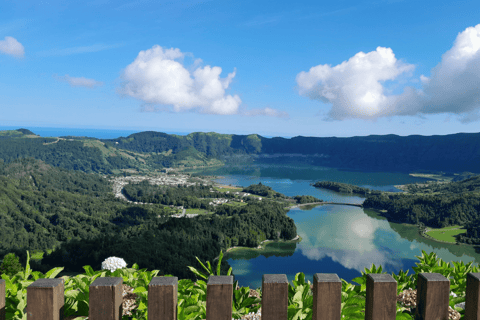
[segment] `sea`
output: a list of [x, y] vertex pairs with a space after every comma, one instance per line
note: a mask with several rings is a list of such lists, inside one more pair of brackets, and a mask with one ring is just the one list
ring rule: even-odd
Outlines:
[[[27, 129], [42, 137], [76, 136], [82, 137], [80, 136], [102, 139], [115, 139], [121, 137], [126, 137], [132, 134], [147, 131], [153, 131], [184, 136], [192, 132], [182, 132], [165, 130], [160, 128], [155, 130], [151, 129], [126, 130], [114, 129], [100, 129], [78, 128], [37, 127], [25, 126], [0, 126], [0, 130], [14, 130], [22, 128]], [[265, 138], [272, 138], [272, 136], [261, 135]], [[291, 138], [285, 136], [283, 138]]]

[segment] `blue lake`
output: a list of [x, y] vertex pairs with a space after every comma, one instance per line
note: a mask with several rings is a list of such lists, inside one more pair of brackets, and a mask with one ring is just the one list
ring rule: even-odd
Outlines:
[[[259, 249], [253, 248], [237, 249], [224, 253], [224, 257], [232, 267], [235, 280], [239, 280], [239, 285], [252, 288], [261, 288], [262, 274], [286, 274], [291, 285], [297, 273], [302, 272], [312, 284], [314, 273], [334, 273], [351, 284], [352, 279], [361, 276], [360, 272], [372, 267], [372, 263], [377, 267], [382, 266], [382, 272], [398, 274], [400, 270], [409, 271], [408, 275], [414, 274], [413, 268], [420, 261], [414, 256], [421, 256], [424, 249], [427, 253], [434, 252], [445, 262], [460, 261], [466, 263], [473, 261], [475, 267], [480, 258], [472, 246], [442, 243], [425, 238], [420, 235], [416, 226], [388, 222], [379, 212], [352, 206], [328, 205], [322, 205], [311, 208], [293, 208], [286, 214], [294, 220], [301, 241], [271, 242], [264, 243], [264, 248]], [[287, 196], [304, 195], [311, 195], [326, 201], [333, 201], [353, 203], [362, 203], [365, 198], [315, 188], [309, 184], [319, 181], [332, 181], [351, 184], [382, 191], [401, 192], [395, 185], [423, 182], [427, 180], [399, 173], [348, 172], [330, 168], [323, 168], [306, 165], [251, 165], [242, 167], [225, 166], [215, 169], [197, 170], [193, 172], [208, 175], [222, 176], [214, 181], [220, 184], [245, 187], [260, 182]]]

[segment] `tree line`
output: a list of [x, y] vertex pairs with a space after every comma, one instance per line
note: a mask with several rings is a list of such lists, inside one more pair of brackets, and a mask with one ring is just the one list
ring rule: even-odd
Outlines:
[[387, 217], [389, 221], [400, 223], [405, 223], [418, 225], [424, 231], [426, 227], [441, 228], [456, 225], [460, 225], [466, 227], [466, 234], [456, 236], [458, 242], [472, 244], [480, 244], [480, 197], [478, 193], [470, 192], [462, 192], [464, 193], [452, 194], [423, 195], [407, 194], [396, 194], [368, 195], [363, 203], [363, 207], [387, 211], [380, 214]]
[[264, 197], [269, 197], [283, 199], [290, 198], [278, 192], [274, 191], [271, 187], [263, 185], [261, 182], [258, 184], [254, 184], [242, 189], [242, 192], [245, 192]]
[[323, 202], [323, 200], [317, 198], [312, 196], [306, 195], [301, 195], [303, 196], [297, 195], [293, 198], [296, 200], [296, 203], [300, 204], [316, 202]]
[[185, 208], [198, 208], [210, 211], [214, 211], [214, 206], [208, 204], [211, 200], [207, 199], [197, 199], [200, 198], [225, 198], [230, 199], [234, 198], [234, 194], [227, 194], [214, 192], [210, 192], [210, 186], [182, 186], [172, 187], [166, 186], [152, 185], [147, 181], [145, 180], [138, 183], [130, 183], [124, 186], [122, 192], [129, 201], [148, 203], [155, 203], [165, 205], [182, 206]]
[[354, 185], [348, 184], [329, 181], [320, 181], [322, 182], [317, 182], [311, 185], [317, 188], [321, 188], [331, 190], [342, 193], [354, 193], [362, 195], [370, 194], [371, 195], [379, 195], [383, 192], [375, 190], [372, 190], [368, 188], [359, 187]]
[[[154, 203], [166, 205], [181, 206], [185, 208], [198, 208], [210, 211], [214, 211], [217, 206], [209, 205], [211, 198], [225, 198], [230, 200], [238, 197], [232, 192], [228, 193], [214, 191], [211, 186], [195, 185], [197, 186], [185, 186], [179, 185], [176, 187], [153, 185], [144, 180], [138, 183], [130, 183], [124, 186], [122, 192], [129, 201], [148, 203]], [[273, 190], [273, 188], [260, 184], [253, 184], [242, 189], [241, 192], [257, 195], [267, 198], [276, 199], [287, 199], [291, 198]], [[301, 196], [297, 195], [295, 199], [298, 203], [302, 203], [323, 201], [311, 196]], [[241, 198], [247, 203], [252, 200], [249, 196]]]

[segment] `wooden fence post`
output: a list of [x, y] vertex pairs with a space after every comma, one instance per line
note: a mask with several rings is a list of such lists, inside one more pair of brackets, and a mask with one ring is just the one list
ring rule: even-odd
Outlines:
[[123, 291], [123, 278], [119, 277], [98, 277], [89, 285], [89, 320], [122, 320], [123, 306], [122, 307], [123, 297], [122, 295]]
[[341, 295], [342, 283], [337, 274], [333, 273], [315, 273], [313, 280], [313, 295], [312, 316], [312, 320], [330, 319], [331, 320], [340, 320], [341, 314]]
[[[64, 320], [64, 277], [55, 279], [38, 279], [27, 287], [27, 305], [24, 309], [29, 320]], [[415, 320], [429, 320], [448, 319], [450, 280], [438, 273], [418, 273]], [[89, 286], [89, 320], [121, 320], [123, 315], [123, 277], [99, 277]], [[396, 316], [397, 283], [390, 274], [367, 274], [365, 312], [365, 320], [395, 320]], [[337, 274], [332, 273], [328, 274], [314, 273], [313, 291], [312, 320], [329, 319], [327, 320], [341, 320], [341, 292], [342, 284]], [[153, 277], [148, 287], [148, 320], [178, 320], [178, 277]], [[264, 274], [262, 280], [262, 320], [288, 320], [288, 281], [285, 274]], [[206, 320], [220, 320], [231, 319], [234, 276], [215, 276], [211, 275], [207, 282]], [[480, 273], [467, 273], [465, 305], [465, 320], [480, 320]], [[6, 281], [0, 278], [0, 320], [6, 320]]]
[[480, 320], [480, 273], [467, 273], [466, 297], [465, 306], [465, 320], [469, 320], [472, 319], [476, 320]]
[[56, 279], [38, 279], [27, 287], [27, 304], [26, 309], [27, 319], [32, 320], [63, 320], [64, 316], [64, 278], [58, 278]]
[[417, 281], [417, 303], [415, 317], [416, 319], [427, 320], [448, 319], [449, 315], [448, 311], [448, 307], [450, 288], [450, 281], [444, 276], [438, 273], [419, 273]]
[[285, 274], [264, 274], [262, 278], [262, 320], [288, 320], [288, 281]]
[[223, 320], [232, 318], [232, 309], [233, 287], [233, 276], [216, 276], [212, 275], [208, 277], [207, 288], [206, 315], [206, 320]]
[[153, 277], [148, 287], [148, 298], [147, 302], [148, 320], [177, 320], [178, 300], [178, 277]]
[[396, 310], [397, 302], [396, 304], [397, 290], [397, 282], [390, 274], [367, 274], [366, 293], [365, 320], [383, 320], [388, 319], [395, 320], [396, 316]]

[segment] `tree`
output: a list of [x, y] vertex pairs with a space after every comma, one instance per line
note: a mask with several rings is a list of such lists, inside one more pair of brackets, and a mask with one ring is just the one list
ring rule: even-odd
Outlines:
[[15, 275], [19, 272], [23, 272], [24, 270], [19, 261], [19, 259], [14, 253], [10, 253], [6, 255], [5, 255], [3, 259], [3, 261], [0, 267], [0, 274], [5, 274], [11, 277]]

